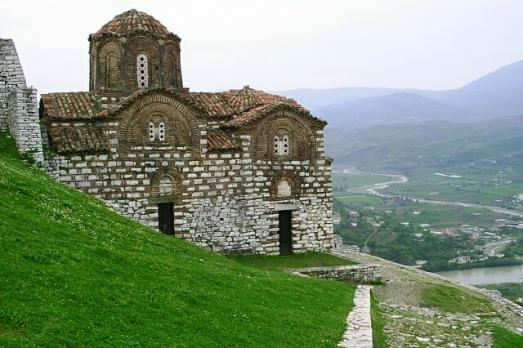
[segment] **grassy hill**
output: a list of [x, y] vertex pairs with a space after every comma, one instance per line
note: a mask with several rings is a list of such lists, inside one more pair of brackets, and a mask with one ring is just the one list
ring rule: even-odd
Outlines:
[[240, 346], [267, 346], [334, 347], [342, 336], [345, 326], [345, 318], [352, 305], [353, 287], [337, 282], [300, 278], [276, 271], [269, 271], [252, 268], [169, 236], [163, 235], [112, 212], [98, 201], [52, 180], [39, 170], [30, 168], [19, 159], [12, 140], [0, 133], [0, 319], [0, 346], [175, 346], [179, 347]]

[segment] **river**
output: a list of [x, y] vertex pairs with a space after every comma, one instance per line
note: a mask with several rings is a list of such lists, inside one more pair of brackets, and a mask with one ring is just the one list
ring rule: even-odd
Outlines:
[[436, 272], [436, 274], [446, 277], [459, 282], [471, 285], [481, 285], [505, 283], [523, 283], [523, 265], [514, 265], [512, 266], [491, 267], [475, 268], [471, 269]]

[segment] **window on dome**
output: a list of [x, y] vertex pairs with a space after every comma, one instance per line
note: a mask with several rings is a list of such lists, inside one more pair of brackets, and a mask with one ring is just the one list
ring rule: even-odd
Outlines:
[[146, 55], [144, 54], [139, 54], [137, 57], [137, 68], [136, 66], [137, 80], [138, 86], [140, 89], [149, 87], [148, 86], [149, 77], [148, 74], [148, 60]]

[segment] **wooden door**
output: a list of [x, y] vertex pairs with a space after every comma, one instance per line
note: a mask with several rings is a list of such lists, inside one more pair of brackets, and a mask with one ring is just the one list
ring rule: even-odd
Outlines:
[[292, 250], [292, 211], [289, 210], [285, 211], [279, 211], [279, 235], [280, 251], [280, 255], [291, 255], [293, 251]]
[[174, 233], [174, 203], [158, 203], [158, 214], [159, 230], [164, 233], [171, 235], [175, 234]]

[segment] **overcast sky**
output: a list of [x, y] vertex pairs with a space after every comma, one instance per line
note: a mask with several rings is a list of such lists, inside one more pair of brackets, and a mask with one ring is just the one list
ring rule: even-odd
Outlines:
[[1, 0], [0, 37], [14, 39], [29, 84], [34, 85], [40, 92], [88, 90], [88, 36], [119, 13], [132, 8], [149, 13], [182, 38], [182, 67], [184, 84], [192, 90], [220, 90], [240, 87], [244, 85], [267, 90], [278, 90], [300, 88], [330, 88], [348, 86], [375, 86], [432, 89], [456, 88], [501, 66], [523, 59], [523, 0], [253, 0], [117, 1], [113, 0], [59, 1]]

